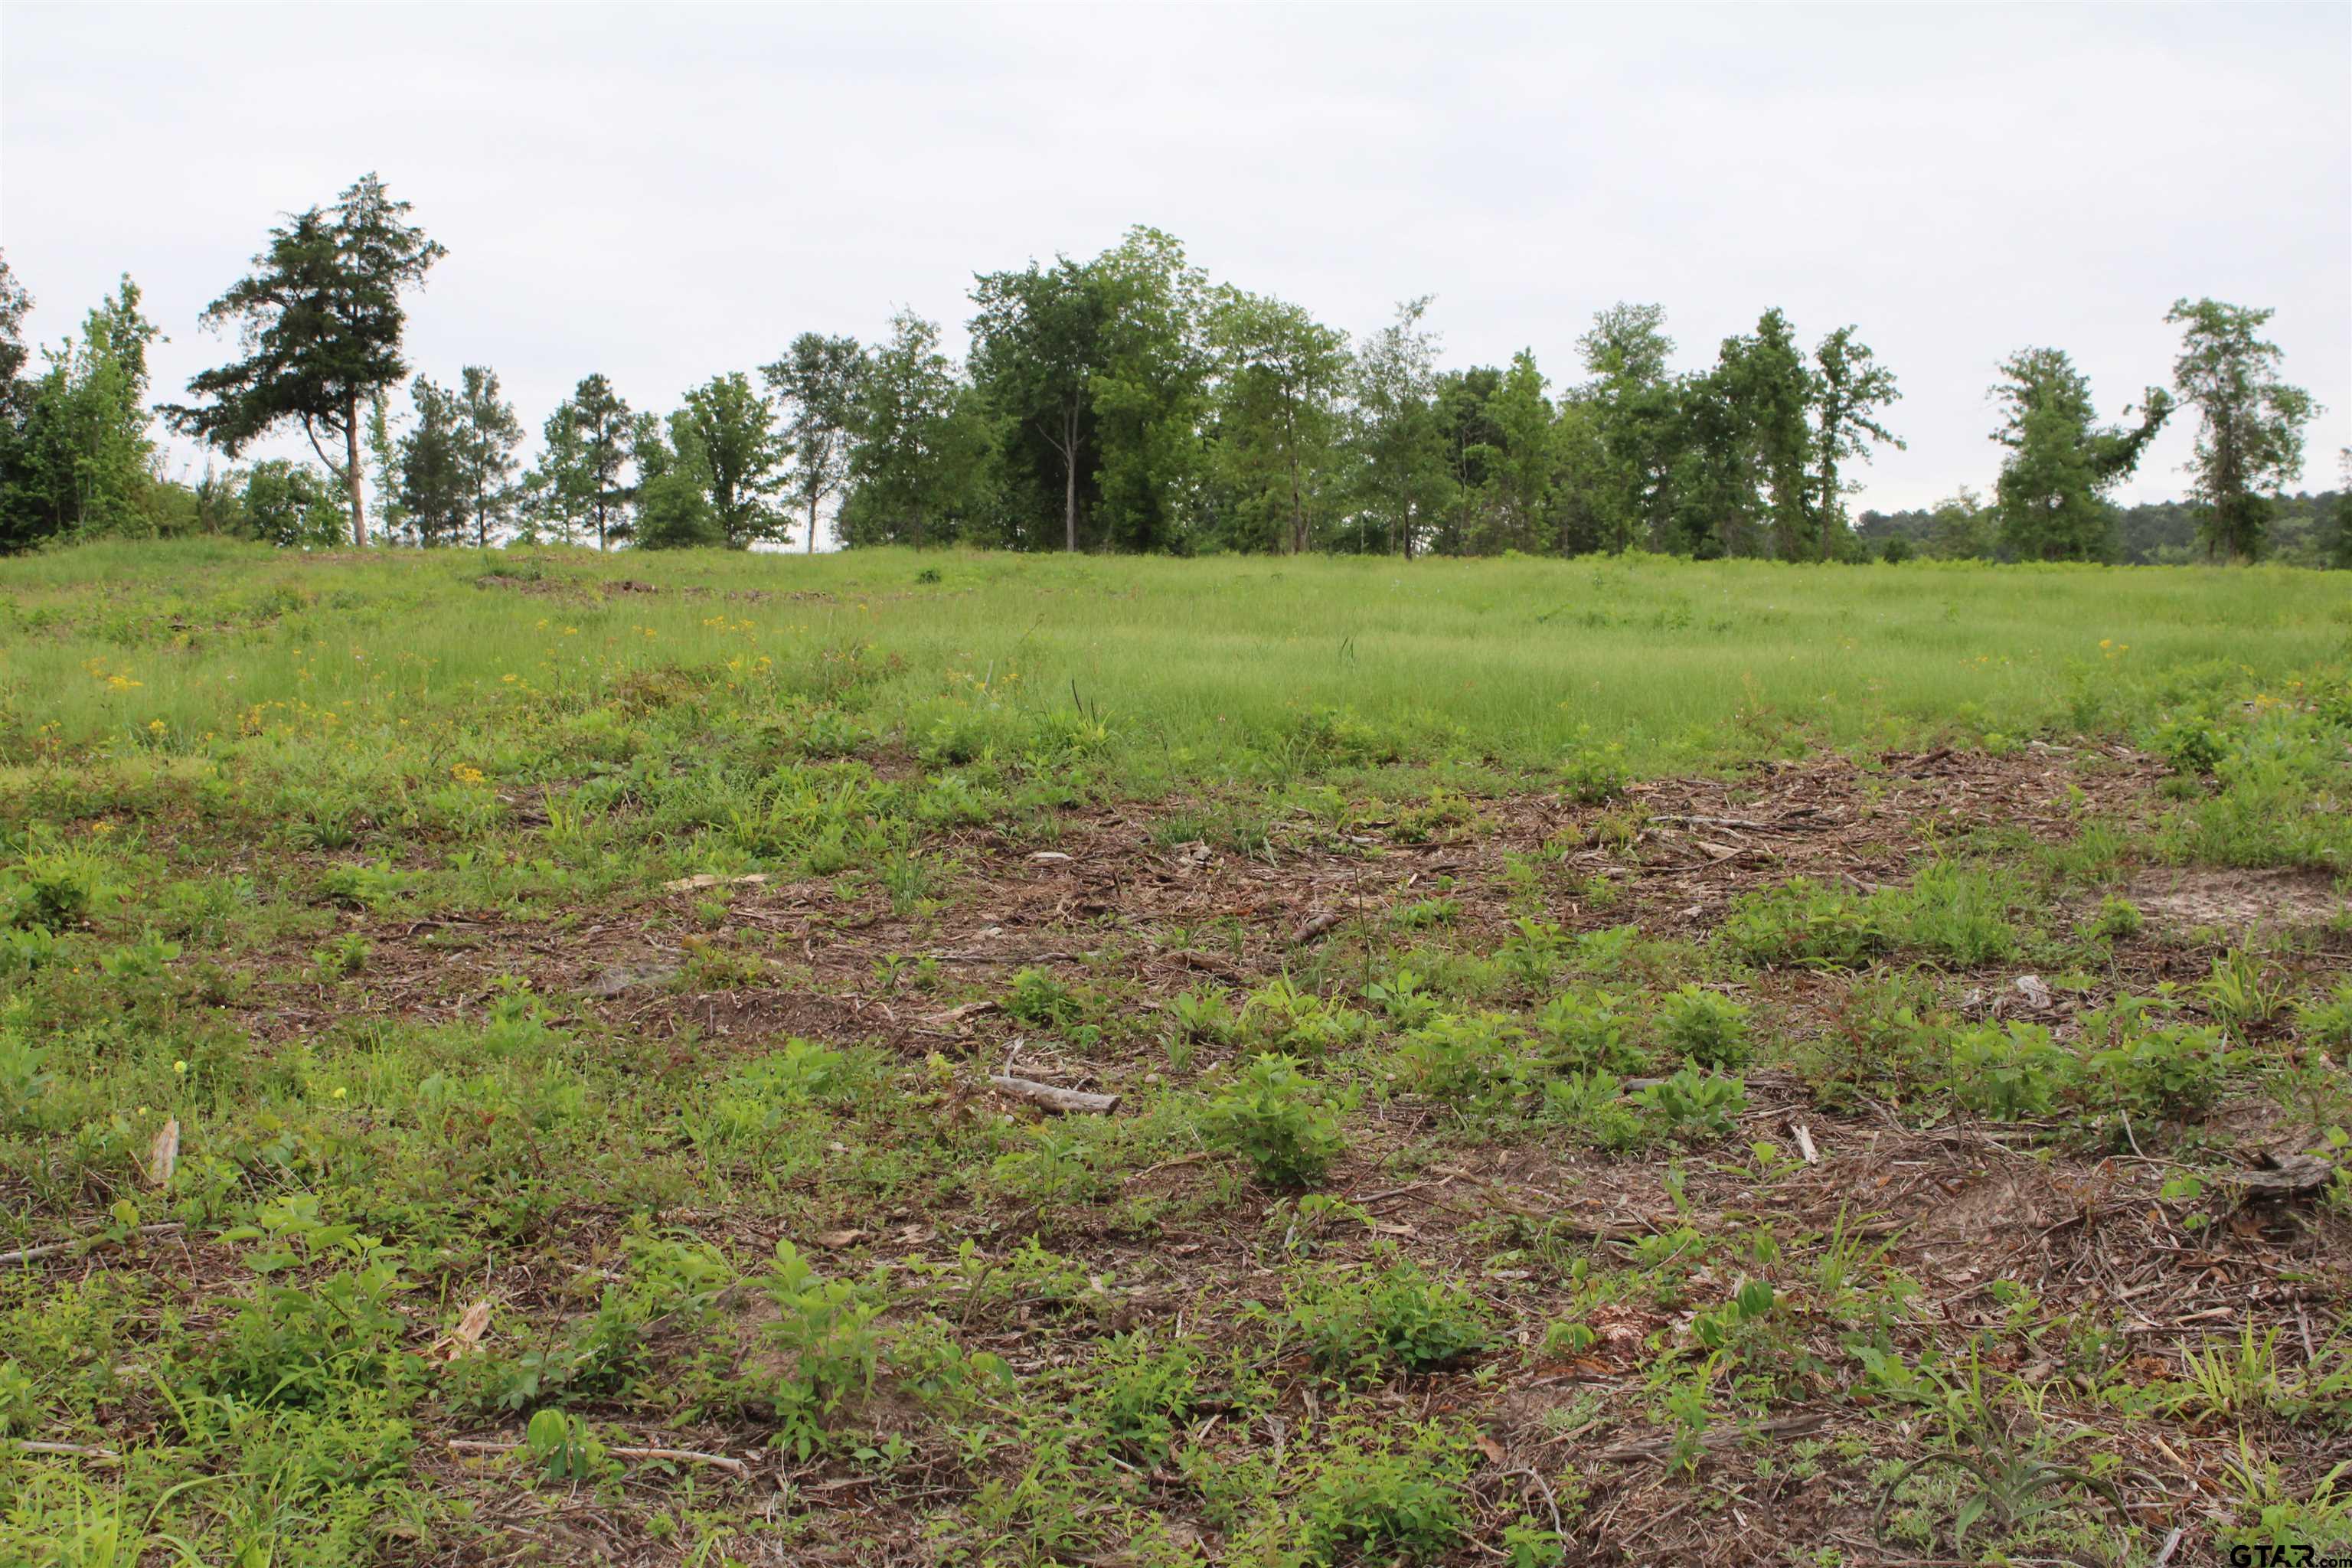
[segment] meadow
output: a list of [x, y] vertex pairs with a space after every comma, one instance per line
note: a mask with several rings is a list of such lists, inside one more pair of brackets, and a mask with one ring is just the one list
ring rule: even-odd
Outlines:
[[1758, 562], [1045, 557], [879, 548], [824, 556], [531, 549], [302, 554], [198, 542], [89, 544], [0, 565], [0, 1563], [2225, 1563], [2239, 1546], [2352, 1546], [2352, 605], [2337, 577], [2288, 569], [1785, 565]]

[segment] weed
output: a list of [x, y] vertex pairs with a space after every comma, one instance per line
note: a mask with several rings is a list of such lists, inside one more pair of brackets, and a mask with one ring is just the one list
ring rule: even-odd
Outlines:
[[1319, 1086], [1303, 1074], [1297, 1059], [1266, 1053], [1254, 1058], [1201, 1112], [1201, 1130], [1213, 1144], [1241, 1153], [1265, 1182], [1279, 1186], [1302, 1186], [1318, 1181], [1345, 1145], [1337, 1114], [1327, 1102]]
[[1656, 1019], [1662, 1040], [1687, 1062], [1710, 1068], [1737, 1068], [1748, 1060], [1748, 1009], [1729, 998], [1687, 984], [1666, 997], [1660, 1005]]

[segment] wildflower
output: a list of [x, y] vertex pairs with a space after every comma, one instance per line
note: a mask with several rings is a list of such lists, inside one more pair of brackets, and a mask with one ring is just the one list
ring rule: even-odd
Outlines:
[[114, 832], [115, 825], [111, 820], [100, 819], [91, 825], [89, 831], [93, 837], [105, 837]]
[[160, 736], [165, 733], [168, 728], [165, 721], [159, 718], [150, 721], [146, 727], [151, 733]]
[[482, 783], [486, 776], [481, 770], [467, 764], [460, 763], [453, 766], [450, 771], [453, 778], [461, 783], [470, 784]]
[[188, 1070], [188, 1063], [184, 1059], [176, 1059], [173, 1064], [173, 1069], [176, 1075], [184, 1076]]
[[338, 1086], [332, 1090], [331, 1098], [340, 1101], [347, 1096], [345, 1087]]

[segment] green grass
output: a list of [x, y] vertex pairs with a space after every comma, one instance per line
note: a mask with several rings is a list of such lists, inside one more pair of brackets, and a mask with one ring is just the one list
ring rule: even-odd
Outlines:
[[[2148, 1559], [2175, 1522], [2204, 1562], [2238, 1542], [2346, 1543], [2352, 1503], [2326, 1457], [2352, 1436], [2352, 1176], [2249, 1216], [2233, 1185], [2257, 1151], [2345, 1164], [2352, 1128], [2352, 609], [2329, 578], [2288, 571], [1785, 567], [1748, 563], [1074, 560], [886, 552], [833, 557], [459, 552], [309, 558], [213, 543], [89, 549], [0, 563], [0, 1250], [35, 1249], [0, 1270], [0, 1563], [314, 1568], [432, 1561], [1246, 1564], [1560, 1563], [1566, 1555]], [[1119, 1096], [1115, 1113], [1047, 1114], [994, 1075]], [[2205, 886], [2301, 911], [2286, 921], [2200, 918], [2179, 901]], [[1819, 1540], [1769, 1534], [1791, 1482]]]
[[[2352, 603], [2327, 574], [2289, 570], [1873, 567], [1832, 571], [1749, 562], [1138, 560], [868, 552], [824, 556], [610, 555], [551, 550], [307, 558], [209, 542], [108, 546], [1, 563], [0, 725], [12, 749], [145, 744], [160, 721], [166, 751], [208, 745], [247, 722], [303, 730], [329, 715], [356, 750], [403, 742], [401, 721], [471, 708], [484, 713], [593, 706], [634, 672], [687, 671], [723, 705], [764, 710], [799, 699], [847, 696], [861, 721], [911, 742], [1015, 743], [1040, 714], [1099, 715], [1129, 774], [1189, 779], [1324, 759], [1462, 756], [1542, 769], [1581, 749], [1619, 745], [1634, 772], [1709, 765], [1813, 746], [1883, 745], [2111, 725], [2149, 702], [2224, 686], [2281, 682], [2347, 657]], [[521, 590], [471, 585], [490, 572], [538, 576]], [[664, 590], [651, 595], [608, 591], [625, 578]]]

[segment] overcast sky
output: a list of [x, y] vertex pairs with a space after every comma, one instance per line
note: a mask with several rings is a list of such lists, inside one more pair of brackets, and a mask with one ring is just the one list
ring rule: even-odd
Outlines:
[[[1662, 302], [1685, 368], [1778, 303], [1808, 340], [1853, 321], [1905, 389], [1889, 423], [1910, 445], [1864, 470], [1864, 505], [1922, 505], [1995, 473], [1988, 389], [2006, 353], [2044, 343], [2074, 353], [2107, 417], [2168, 375], [2177, 338], [2161, 318], [2179, 295], [2273, 307], [2288, 374], [2329, 408], [2310, 434], [2309, 488], [2333, 486], [2352, 413], [2352, 5], [1276, 7], [102, 6], [0, 5], [0, 246], [37, 301], [32, 330], [53, 342], [126, 269], [171, 339], [152, 354], [159, 399], [234, 347], [195, 324], [284, 211], [327, 201], [362, 170], [377, 170], [449, 252], [412, 309], [411, 360], [438, 380], [474, 362], [496, 367], [531, 430], [583, 374], [604, 371], [636, 405], [668, 409], [687, 385], [772, 359], [803, 329], [877, 336], [899, 305], [944, 321], [960, 346], [970, 275], [1063, 252], [1091, 257], [1136, 223], [1172, 231], [1214, 278], [1292, 299], [1359, 334], [1426, 291], [1451, 364], [1497, 362], [1528, 345], [1556, 383], [1577, 378], [1573, 343], [1595, 310], [1620, 300]], [[2124, 495], [2176, 496], [2190, 430], [2180, 421]]]

